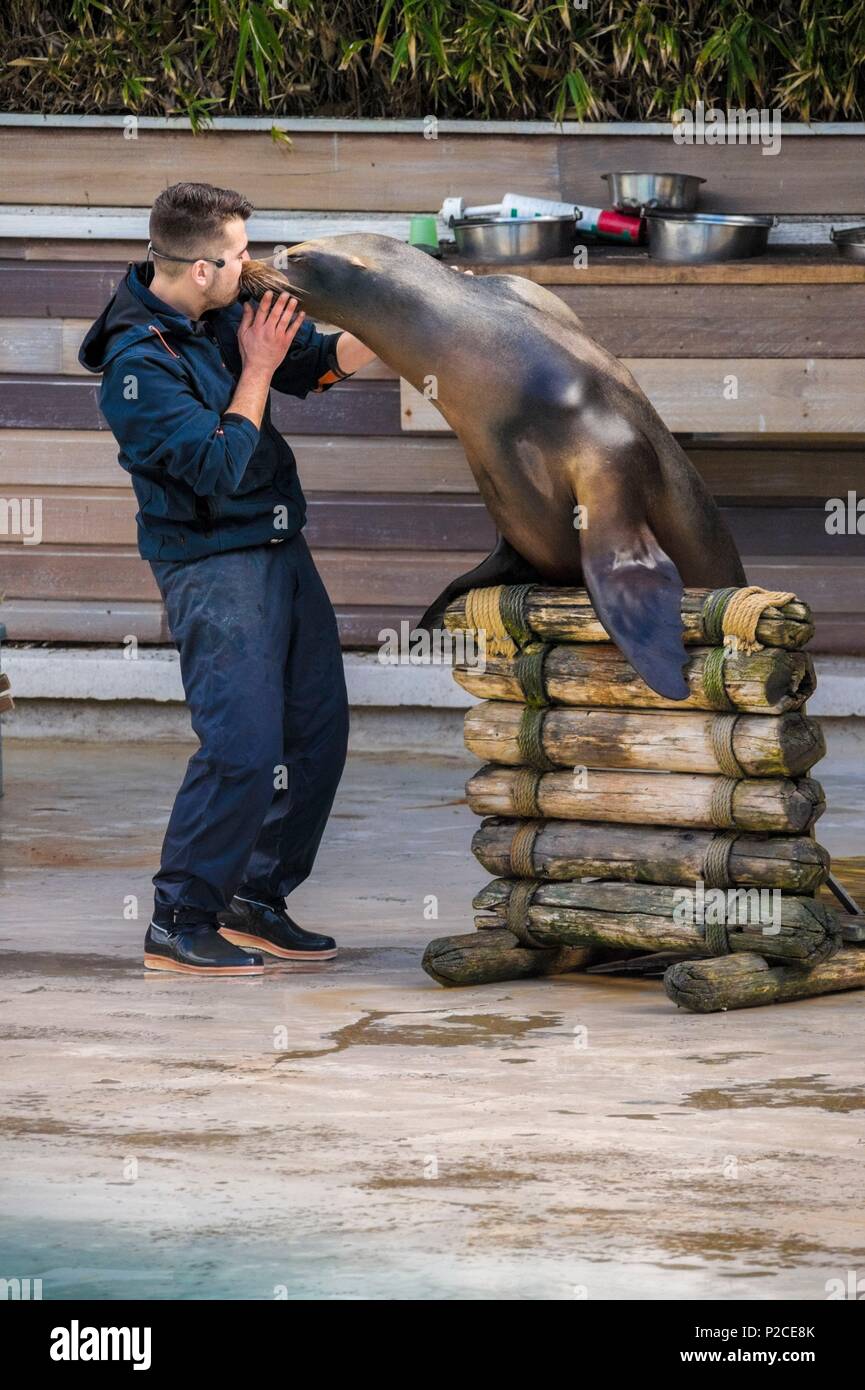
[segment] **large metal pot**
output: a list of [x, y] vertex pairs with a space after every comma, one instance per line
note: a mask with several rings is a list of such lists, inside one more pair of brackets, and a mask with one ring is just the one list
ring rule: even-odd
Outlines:
[[831, 239], [834, 244], [839, 255], [846, 259], [865, 263], [865, 226], [838, 228], [832, 228], [830, 232]]
[[577, 234], [574, 217], [539, 216], [535, 217], [472, 217], [455, 220], [453, 225], [458, 252], [468, 260], [495, 262], [521, 262], [536, 261], [572, 255]]
[[646, 215], [649, 254], [651, 258], [666, 262], [683, 263], [719, 262], [753, 257], [766, 253], [769, 231], [778, 219], [768, 215], [740, 215], [649, 210]]
[[607, 181], [612, 205], [616, 210], [643, 215], [647, 209], [693, 210], [696, 206], [700, 185], [706, 181], [701, 177], [677, 173], [646, 173], [628, 171], [602, 174], [602, 178]]

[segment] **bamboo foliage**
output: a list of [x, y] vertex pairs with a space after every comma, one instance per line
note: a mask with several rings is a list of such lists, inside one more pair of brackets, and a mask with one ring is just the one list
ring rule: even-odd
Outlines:
[[7, 63], [0, 84], [3, 108], [51, 113], [94, 112], [188, 115], [198, 129], [214, 114], [260, 114], [567, 119], [664, 119], [701, 99], [709, 106], [771, 107], [790, 120], [861, 119], [865, 113], [865, 6], [838, 5], [829, 0], [782, 0], [765, 13], [739, 0], [674, 0], [661, 4], [600, 0], [583, 10], [563, 1], [515, 0], [510, 6], [475, 0], [343, 0], [322, 7], [311, 0], [205, 0], [151, 5], [125, 0], [7, 0], [0, 16], [0, 37]]

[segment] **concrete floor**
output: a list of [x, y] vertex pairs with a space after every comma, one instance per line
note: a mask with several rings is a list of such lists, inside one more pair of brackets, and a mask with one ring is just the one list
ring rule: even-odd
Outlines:
[[[475, 820], [461, 800], [471, 761], [353, 757], [313, 877], [290, 900], [300, 922], [336, 934], [342, 954], [328, 966], [278, 968], [264, 978], [218, 982], [145, 974], [139, 960], [162, 831], [182, 769], [184, 749], [24, 743], [7, 746], [3, 817], [0, 997], [5, 1060], [2, 1073], [0, 1277], [42, 1277], [44, 1297], [194, 1298], [823, 1299], [827, 1280], [865, 1269], [861, 1162], [865, 1153], [864, 993], [840, 995], [778, 1007], [699, 1018], [674, 1009], [658, 983], [573, 976], [458, 991], [442, 991], [419, 970], [422, 948], [432, 936], [471, 930], [470, 896], [488, 877], [468, 852]], [[835, 853], [862, 854], [863, 779], [850, 777], [827, 787], [832, 812], [819, 834]], [[427, 895], [438, 898], [438, 920], [424, 915]]]

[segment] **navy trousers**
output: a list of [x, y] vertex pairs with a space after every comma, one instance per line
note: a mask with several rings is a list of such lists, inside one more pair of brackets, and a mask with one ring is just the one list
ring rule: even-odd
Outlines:
[[150, 561], [165, 604], [171, 633], [179, 651], [183, 687], [200, 747], [190, 760], [170, 817], [155, 885], [155, 921], [180, 925], [213, 919], [237, 891], [252, 898], [280, 901], [310, 874], [345, 763], [349, 725], [348, 702], [335, 613], [301, 531], [291, 538], [184, 562]]

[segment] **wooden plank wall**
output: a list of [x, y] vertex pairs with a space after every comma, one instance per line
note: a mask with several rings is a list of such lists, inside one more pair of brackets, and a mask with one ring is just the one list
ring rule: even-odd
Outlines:
[[440, 134], [436, 139], [424, 139], [424, 133], [291, 133], [291, 146], [273, 142], [266, 133], [217, 130], [197, 137], [186, 131], [141, 129], [136, 139], [124, 139], [124, 129], [0, 127], [0, 164], [4, 169], [3, 200], [6, 204], [148, 207], [163, 187], [184, 178], [241, 188], [257, 207], [363, 212], [436, 211], [445, 196], [461, 195], [478, 204], [492, 203], [508, 191], [603, 206], [607, 187], [601, 174], [619, 169], [670, 169], [703, 176], [702, 208], [787, 215], [856, 215], [865, 213], [865, 191], [860, 175], [864, 140], [847, 135], [785, 136], [777, 153], [769, 155], [758, 145], [677, 145], [663, 135], [584, 134], [573, 136], [485, 133], [480, 122], [475, 133]]
[[[865, 274], [814, 284], [806, 278], [758, 284], [691, 281], [672, 275], [631, 275], [614, 269], [593, 283], [553, 285], [603, 344], [627, 360], [680, 432], [684, 446], [725, 509], [753, 582], [796, 589], [818, 609], [818, 650], [865, 655], [865, 537], [826, 534], [825, 499], [865, 493], [865, 394], [861, 390], [865, 345]], [[75, 355], [84, 329], [102, 308], [124, 269], [117, 245], [88, 243], [79, 260], [46, 257], [51, 247], [24, 239], [0, 244], [0, 498], [41, 498], [43, 538], [40, 546], [0, 537], [0, 614], [12, 640], [116, 643], [132, 632], [144, 643], [170, 640], [150, 570], [136, 555], [133, 493], [98, 411], [98, 384], [79, 370]], [[7, 203], [146, 207], [162, 186], [187, 176], [243, 187], [259, 206], [335, 210], [430, 210], [454, 192], [485, 203], [509, 189], [555, 197], [603, 196], [605, 169], [670, 165], [671, 145], [663, 139], [456, 136], [429, 142], [412, 135], [297, 135], [288, 155], [259, 135], [158, 133], [125, 143], [117, 131], [1, 130]], [[481, 560], [495, 537], [458, 444], [439, 429], [405, 429], [398, 380], [378, 364], [321, 397], [301, 401], [275, 396], [275, 418], [295, 449], [309, 505], [307, 535], [338, 613], [344, 646], [375, 647], [380, 628], [417, 616], [448, 580]], [[864, 212], [860, 168], [865, 139], [786, 139], [777, 158], [762, 157], [758, 148], [675, 149], [675, 167], [711, 175], [704, 205], [794, 215]], [[770, 413], [741, 433], [744, 417], [719, 408], [715, 377], [728, 358], [752, 364], [758, 404], [773, 401]]]

